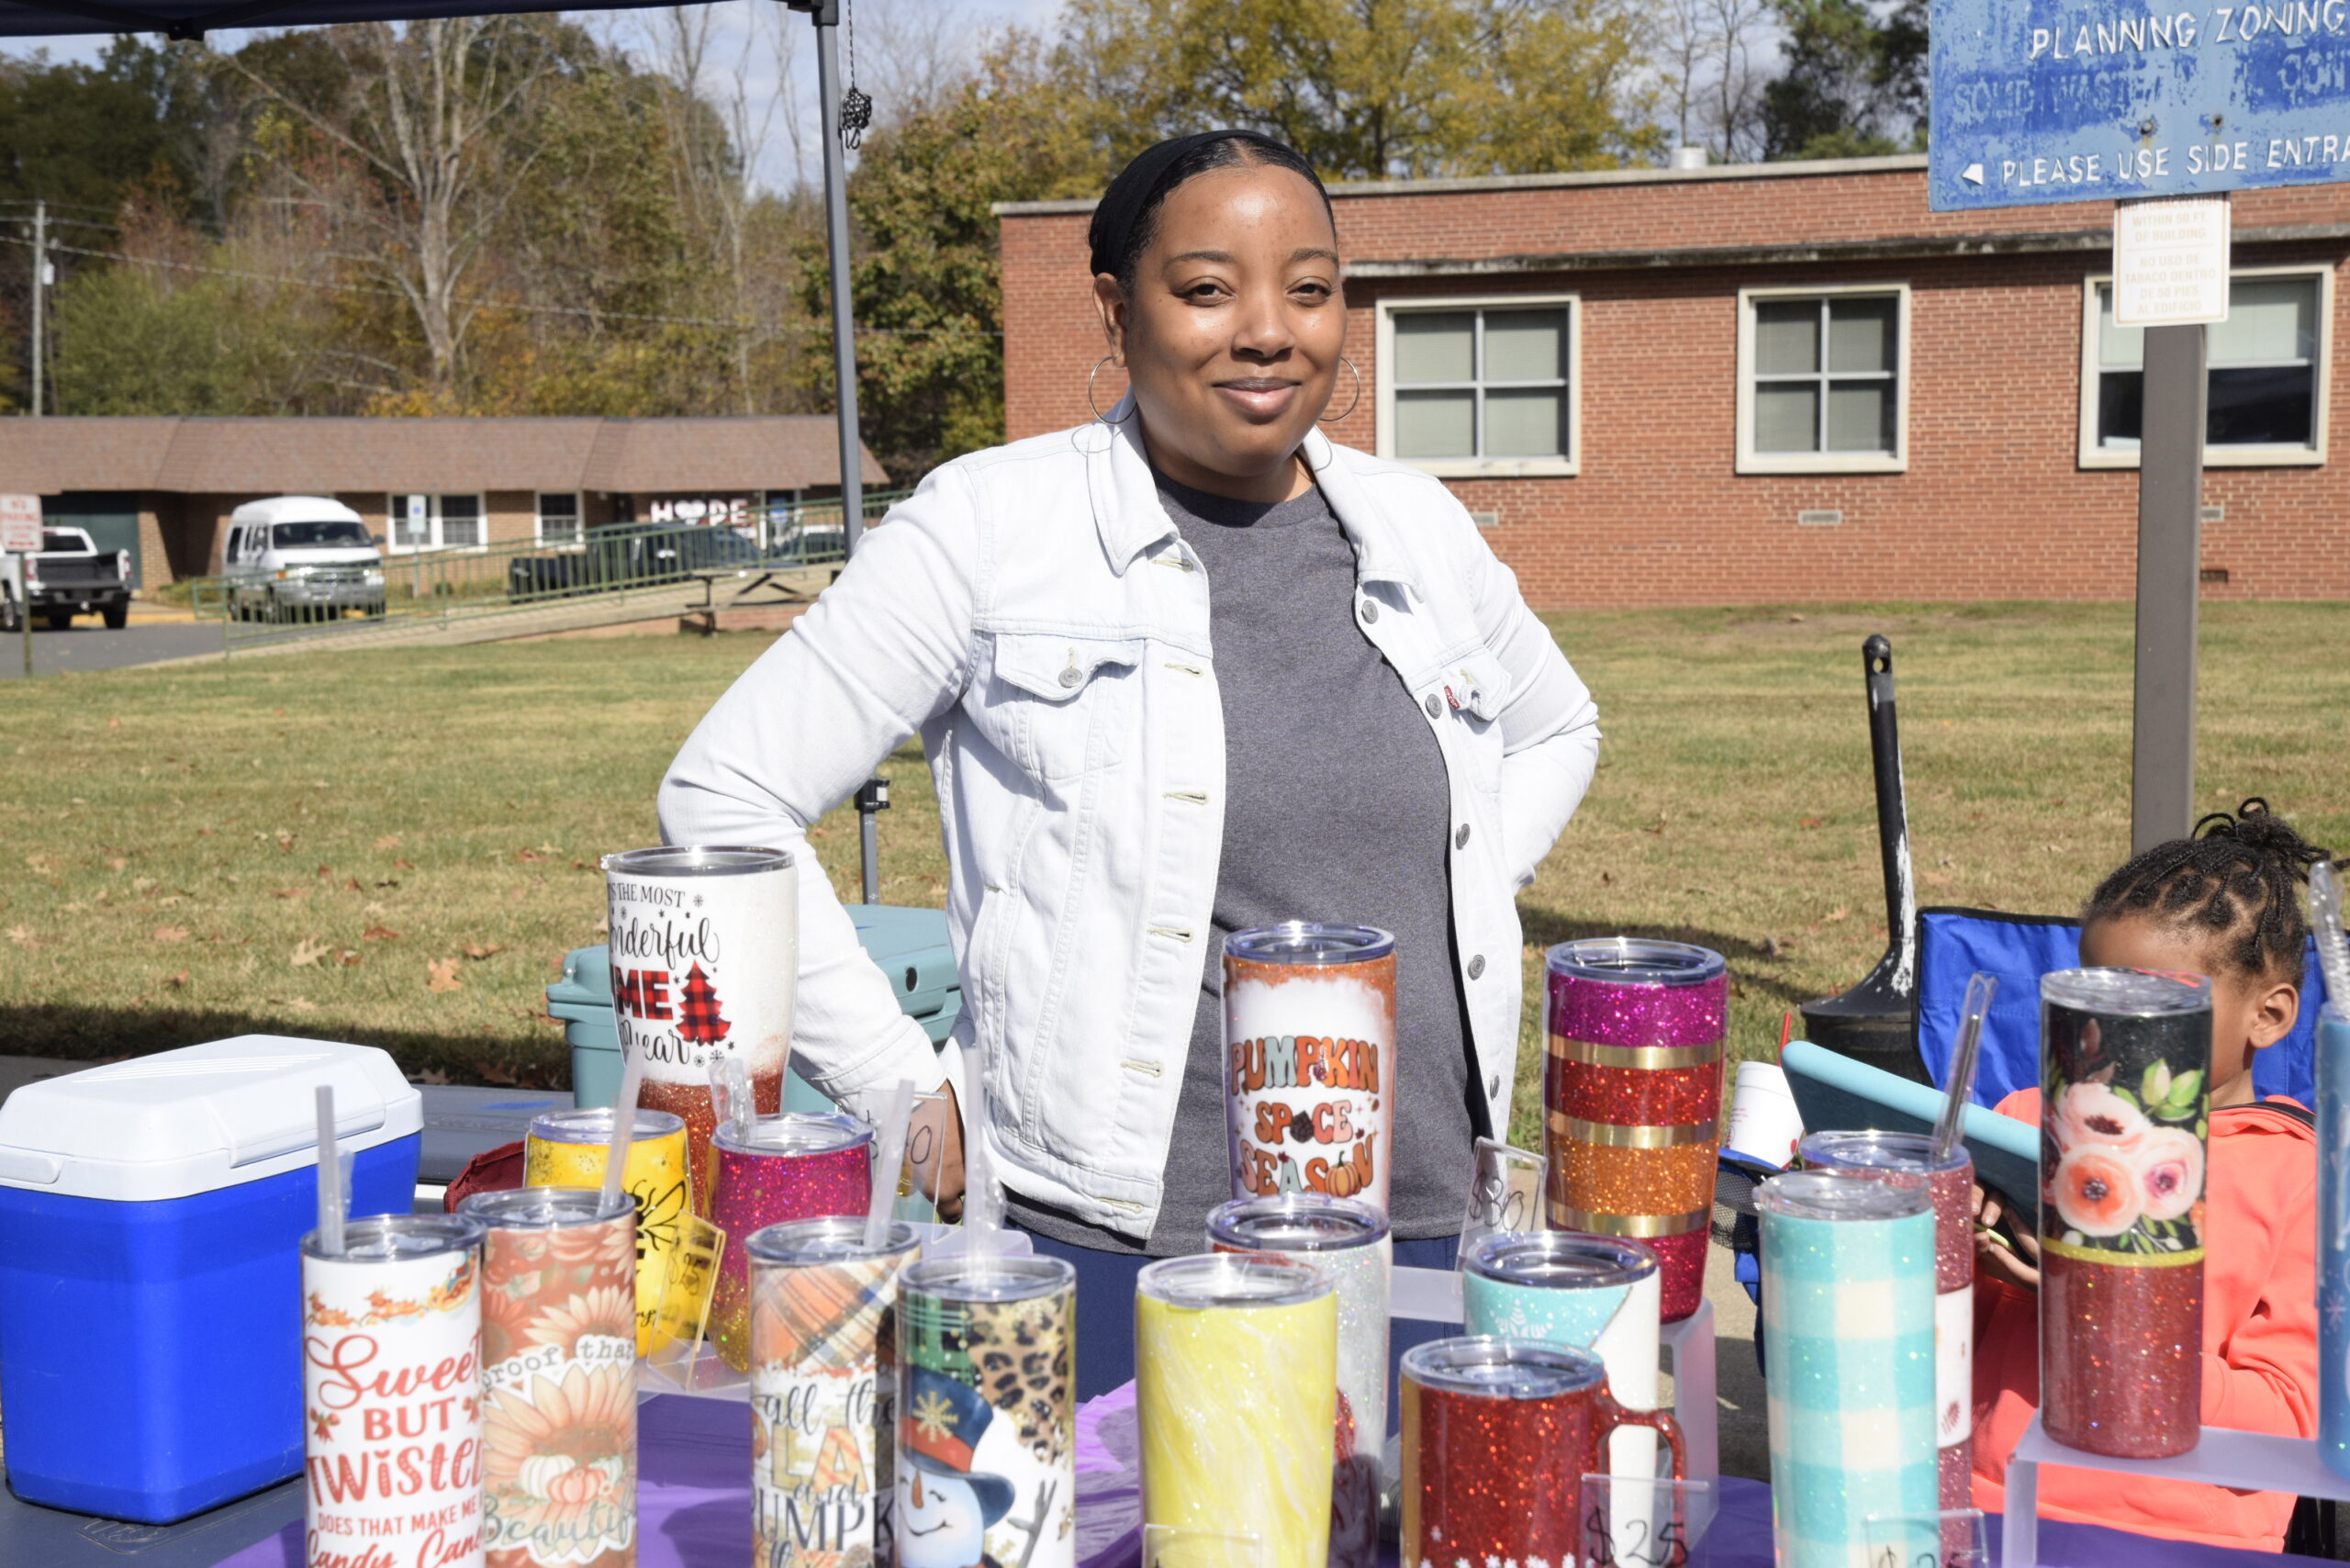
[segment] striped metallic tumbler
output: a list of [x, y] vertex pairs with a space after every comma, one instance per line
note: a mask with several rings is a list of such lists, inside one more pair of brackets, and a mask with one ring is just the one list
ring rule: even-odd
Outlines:
[[1550, 1162], [1549, 1221], [1551, 1227], [1641, 1240], [1658, 1258], [1662, 1321], [1678, 1321], [1695, 1312], [1701, 1300], [1718, 1138], [1728, 985], [1726, 962], [1718, 953], [1693, 946], [1628, 936], [1565, 942], [1548, 950], [1549, 1007], [1545, 1150]]

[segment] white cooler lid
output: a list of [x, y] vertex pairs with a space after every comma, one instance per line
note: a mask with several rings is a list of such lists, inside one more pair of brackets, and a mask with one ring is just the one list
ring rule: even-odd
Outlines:
[[0, 1186], [124, 1202], [180, 1198], [316, 1165], [317, 1087], [330, 1083], [334, 1089], [339, 1144], [348, 1153], [420, 1131], [421, 1098], [386, 1051], [372, 1047], [263, 1035], [249, 1035], [112, 1063], [19, 1087], [0, 1106]]

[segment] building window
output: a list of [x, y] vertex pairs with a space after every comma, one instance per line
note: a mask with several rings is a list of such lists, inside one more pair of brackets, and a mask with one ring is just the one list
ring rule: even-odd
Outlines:
[[[2330, 314], [2331, 271], [2252, 269], [2236, 272], [2231, 278], [2229, 319], [2206, 328], [2207, 386], [2206, 462], [2214, 465], [2313, 464], [2323, 460], [2325, 390], [2323, 325]], [[2143, 408], [2143, 330], [2114, 324], [2109, 280], [2092, 278], [2086, 297], [2081, 462], [2087, 466], [2131, 466], [2137, 463]]]
[[1738, 466], [1740, 472], [1895, 472], [1906, 467], [1908, 287], [1876, 286], [1827, 290], [1744, 290], [1740, 294]]
[[1574, 474], [1578, 464], [1577, 372], [1579, 301], [1572, 296], [1514, 296], [1496, 298], [1381, 301], [1376, 369], [1379, 454], [1448, 476], [1514, 476]]
[[408, 493], [389, 496], [387, 509], [390, 523], [390, 549], [395, 553], [436, 549], [478, 549], [486, 544], [486, 516], [482, 498], [477, 494], [431, 495]]
[[536, 528], [538, 543], [543, 545], [577, 545], [582, 540], [580, 496], [575, 493], [539, 493], [537, 498]]

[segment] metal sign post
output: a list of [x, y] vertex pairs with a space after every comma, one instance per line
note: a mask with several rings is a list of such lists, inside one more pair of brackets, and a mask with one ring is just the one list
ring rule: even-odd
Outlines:
[[[2228, 262], [2222, 215], [2217, 257], [2183, 264], [2210, 235], [2179, 212], [2134, 283], [2128, 264], [2139, 199], [2219, 196], [2234, 190], [2350, 182], [2350, 26], [2322, 6], [2228, 6], [2160, 14], [2065, 10], [2033, 0], [1931, 0], [1930, 205], [1937, 213], [2100, 200], [2126, 203], [2117, 222], [2115, 325], [2143, 325], [2132, 838], [2137, 849], [2187, 834], [2192, 825], [2200, 491], [2207, 397], [2205, 321], [2224, 319]], [[2151, 307], [2134, 317], [2128, 298]]]
[[[809, 14], [815, 28], [824, 185], [824, 195], [836, 388], [836, 417], [845, 552], [853, 558], [863, 531], [861, 461], [848, 215], [845, 194], [845, 137], [839, 53], [840, 0], [785, 0], [789, 9]], [[860, 787], [855, 798], [859, 817], [862, 902], [869, 906], [879, 902], [878, 813], [889, 805], [887, 781], [876, 776]]]
[[15, 593], [21, 640], [23, 676], [29, 680], [35, 673], [29, 584], [32, 574], [32, 557], [40, 551], [42, 517], [39, 498], [37, 495], [0, 494], [0, 554], [14, 554], [18, 560]]

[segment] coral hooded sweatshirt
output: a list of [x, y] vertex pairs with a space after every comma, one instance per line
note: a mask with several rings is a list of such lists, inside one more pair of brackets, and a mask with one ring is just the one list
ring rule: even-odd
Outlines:
[[[2206, 1199], [2201, 1419], [2204, 1425], [2307, 1438], [2316, 1435], [2318, 1374], [2315, 1336], [2316, 1134], [2271, 1101], [2218, 1110], [2210, 1115]], [[2039, 1482], [2041, 1516], [2227, 1547], [2281, 1551], [2294, 1497], [2042, 1464]], [[2003, 1510], [2006, 1462], [2039, 1406], [2038, 1296], [1978, 1272], [1975, 1282], [1974, 1502], [1987, 1512]], [[2041, 1092], [2026, 1088], [2005, 1098], [1997, 1108], [2002, 1114], [2038, 1125]]]

